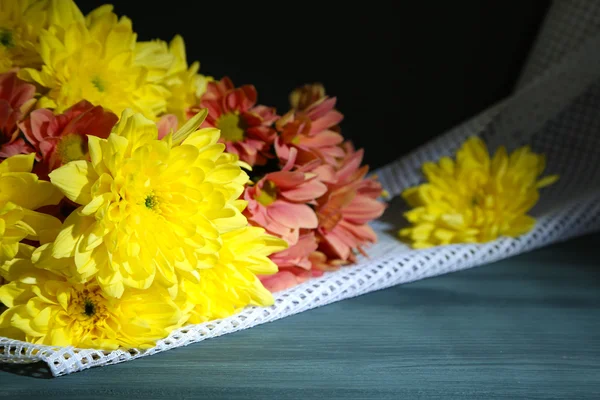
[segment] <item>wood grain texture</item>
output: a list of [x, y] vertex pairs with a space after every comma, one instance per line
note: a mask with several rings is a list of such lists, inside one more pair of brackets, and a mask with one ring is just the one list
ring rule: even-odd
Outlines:
[[600, 399], [600, 264], [597, 257], [600, 235], [592, 235], [490, 265], [408, 284], [347, 300], [247, 330], [127, 363], [94, 369], [55, 379], [32, 378], [29, 367], [0, 366], [0, 397], [19, 399], [103, 399], [110, 396], [132, 399], [288, 399], [311, 398], [338, 399]]

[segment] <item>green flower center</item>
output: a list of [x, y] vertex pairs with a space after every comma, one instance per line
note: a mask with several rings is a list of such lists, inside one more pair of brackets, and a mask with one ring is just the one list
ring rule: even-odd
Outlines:
[[149, 195], [148, 194], [144, 200], [144, 203], [145, 207], [151, 210], [153, 210], [157, 207], [158, 203], [158, 200], [156, 196], [152, 194]]
[[5, 47], [7, 48], [11, 48], [15, 47], [15, 44], [13, 35], [11, 31], [6, 29], [0, 28], [0, 44]]
[[255, 198], [259, 203], [265, 206], [268, 206], [274, 202], [277, 198], [278, 190], [275, 184], [271, 181], [267, 180], [260, 191], [259, 195]]
[[92, 80], [91, 82], [94, 86], [99, 92], [104, 92], [106, 88], [105, 82], [99, 77], [97, 76], [95, 76]]
[[86, 160], [88, 153], [88, 145], [86, 140], [83, 135], [75, 134], [70, 134], [63, 137], [57, 145], [56, 151], [60, 157], [62, 164], [65, 164], [71, 161], [80, 160]]
[[96, 307], [94, 303], [88, 298], [87, 297], [84, 301], [84, 314], [89, 317], [93, 316], [96, 312]]
[[242, 141], [245, 136], [245, 131], [247, 127], [245, 122], [238, 113], [229, 113], [221, 115], [216, 122], [216, 126], [221, 132], [221, 136], [224, 140], [234, 142]]

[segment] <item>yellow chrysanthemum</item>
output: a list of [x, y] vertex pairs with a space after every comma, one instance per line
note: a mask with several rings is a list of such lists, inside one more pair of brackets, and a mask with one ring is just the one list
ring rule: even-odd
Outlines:
[[528, 146], [520, 148], [508, 155], [504, 147], [499, 148], [491, 160], [486, 146], [481, 139], [473, 137], [468, 139], [457, 153], [456, 162], [448, 157], [442, 157], [438, 163], [425, 163], [422, 168], [428, 182], [406, 190], [402, 195], [413, 208], [404, 215], [412, 225], [400, 231], [398, 235], [409, 240], [415, 248], [421, 248], [456, 243], [488, 242], [502, 236], [515, 237], [529, 231], [535, 224], [535, 219], [526, 214], [538, 201], [540, 188], [551, 184], [557, 180], [558, 176], [549, 176], [539, 179], [545, 168], [545, 156], [532, 153]]
[[191, 107], [197, 104], [201, 96], [205, 93], [208, 83], [214, 80], [212, 77], [203, 75], [198, 73], [200, 66], [199, 62], [193, 62], [188, 68], [184, 41], [180, 36], [176, 36], [171, 42], [169, 47], [170, 51], [185, 67], [182, 71], [174, 75], [170, 76], [165, 80], [165, 84], [171, 93], [167, 106], [167, 113], [176, 115], [180, 124], [184, 123], [188, 117], [185, 112]]
[[42, 61], [40, 56], [39, 39], [40, 32], [52, 25], [62, 25], [69, 24], [75, 21], [83, 21], [84, 17], [72, 1], [58, 0], [1, 0], [0, 5], [0, 74], [16, 67], [40, 67]]
[[48, 89], [38, 103], [39, 107], [55, 108], [57, 112], [61, 112], [81, 100], [86, 100], [96, 105], [100, 105], [120, 115], [126, 107], [154, 119], [166, 110], [166, 99], [169, 95], [169, 90], [150, 79], [146, 68], [135, 63], [136, 35], [132, 30], [131, 22], [127, 17], [118, 18], [112, 11], [112, 6], [106, 5], [100, 7], [89, 14], [84, 22], [76, 21], [67, 25], [53, 25], [40, 33], [40, 52], [43, 64], [40, 71], [30, 67], [20, 71], [19, 75], [22, 79], [35, 82]]
[[[201, 271], [218, 265], [224, 234], [246, 226], [247, 222], [241, 211], [246, 203], [238, 199], [248, 178], [239, 166], [236, 156], [223, 152], [224, 146], [218, 142], [220, 132], [215, 129], [204, 129], [190, 133], [201, 123], [206, 112], [194, 118], [172, 137], [168, 136], [163, 140], [157, 140], [156, 124], [140, 115], [126, 110], [108, 139], [89, 138], [90, 161], [74, 161], [50, 173], [51, 180], [67, 197], [82, 206], [67, 218], [63, 228], [52, 246], [52, 256], [59, 261], [73, 259], [74, 270], [69, 274], [81, 282], [95, 276], [103, 289], [109, 296], [120, 297], [126, 287], [145, 289], [155, 283], [169, 289], [175, 298], [181, 279], [199, 282]], [[49, 263], [39, 263], [42, 268], [57, 268]]]
[[[152, 41], [137, 42], [135, 49], [135, 61], [137, 65], [144, 66], [148, 71], [148, 80], [155, 82], [162, 82], [169, 78], [173, 77], [187, 69], [187, 65], [185, 57], [185, 52], [183, 58], [174, 52], [170, 50], [169, 46], [166, 41], [158, 40], [150, 40]], [[183, 39], [178, 34], [173, 40], [173, 42], [183, 43]]]
[[9, 158], [0, 163], [0, 264], [13, 259], [24, 245], [19, 242], [25, 239], [44, 242], [52, 239], [60, 228], [61, 222], [52, 216], [35, 211], [41, 207], [58, 204], [63, 196], [50, 182], [39, 180], [36, 174], [31, 173], [33, 165], [35, 154], [17, 155]]
[[93, 281], [83, 284], [74, 284], [58, 273], [33, 267], [28, 260], [20, 259], [4, 265], [2, 272], [10, 282], [0, 288], [0, 301], [9, 308], [0, 315], [0, 335], [37, 344], [57, 346], [70, 346], [111, 350], [119, 347], [132, 348], [145, 348], [152, 347], [158, 339], [166, 337], [168, 333], [182, 324], [184, 315], [170, 297], [166, 290], [157, 286], [146, 290], [127, 290], [119, 300], [105, 295], [97, 283]]
[[256, 305], [263, 306], [272, 304], [273, 300], [271, 293], [264, 287], [256, 275], [268, 275], [277, 272], [277, 267], [267, 256], [285, 248], [285, 243], [279, 239], [265, 233], [264, 229], [248, 226], [225, 233], [221, 236], [223, 244], [219, 253], [219, 261], [214, 268], [200, 270], [200, 280], [183, 279], [180, 284], [179, 300], [183, 309], [191, 309], [190, 323], [199, 323], [214, 319], [226, 317], [235, 313], [247, 305]]
[[167, 103], [167, 113], [175, 115], [181, 125], [187, 120], [186, 111], [192, 106], [198, 104], [199, 98], [205, 93], [207, 85], [214, 78], [199, 74], [200, 63], [196, 62], [188, 67], [185, 45], [183, 38], [177, 34], [168, 46], [166, 42], [158, 40], [138, 43], [136, 49], [136, 63], [148, 68], [150, 77], [167, 88], [170, 93]]

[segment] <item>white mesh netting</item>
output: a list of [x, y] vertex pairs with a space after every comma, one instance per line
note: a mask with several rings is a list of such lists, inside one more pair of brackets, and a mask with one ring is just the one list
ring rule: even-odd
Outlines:
[[411, 250], [396, 239], [396, 232], [403, 224], [404, 203], [396, 197], [382, 218], [372, 224], [381, 238], [379, 243], [369, 249], [370, 259], [361, 258], [357, 265], [341, 269], [277, 294], [274, 306], [266, 308], [251, 307], [229, 318], [181, 328], [149, 350], [141, 351], [135, 349], [110, 351], [40, 346], [0, 337], [0, 362], [17, 363], [46, 362], [55, 377], [94, 367], [119, 363], [244, 329], [337, 301], [395, 285], [488, 263], [552, 243], [600, 229], [600, 164], [596, 161], [600, 148], [600, 14], [600, 3], [593, 0], [557, 1], [549, 12], [516, 92], [504, 101], [407, 156], [377, 171], [381, 181], [393, 197], [421, 180], [420, 167], [424, 161], [437, 160], [440, 156], [453, 154], [467, 136], [476, 135], [483, 137], [492, 150], [502, 143], [512, 148], [529, 143], [536, 152], [546, 153], [548, 161], [548, 173], [562, 175], [558, 183], [543, 191], [541, 200], [531, 213], [539, 220], [534, 230], [518, 239], [501, 239], [491, 243], [478, 245], [455, 245], [423, 250]]

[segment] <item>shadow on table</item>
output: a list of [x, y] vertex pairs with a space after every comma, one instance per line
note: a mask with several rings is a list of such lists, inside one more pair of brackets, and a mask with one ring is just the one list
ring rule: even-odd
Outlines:
[[29, 376], [34, 378], [45, 379], [49, 379], [54, 378], [50, 370], [47, 365], [43, 362], [36, 362], [38, 363], [14, 364], [4, 363], [0, 363], [0, 371], [11, 373], [18, 375], [25, 376]]
[[395, 236], [400, 229], [408, 226], [408, 221], [404, 218], [404, 213], [410, 209], [404, 199], [400, 196], [396, 196], [391, 199], [387, 201], [387, 207], [385, 211], [382, 216], [378, 219], [380, 222], [384, 222], [390, 225], [390, 228], [385, 230], [388, 234]]

